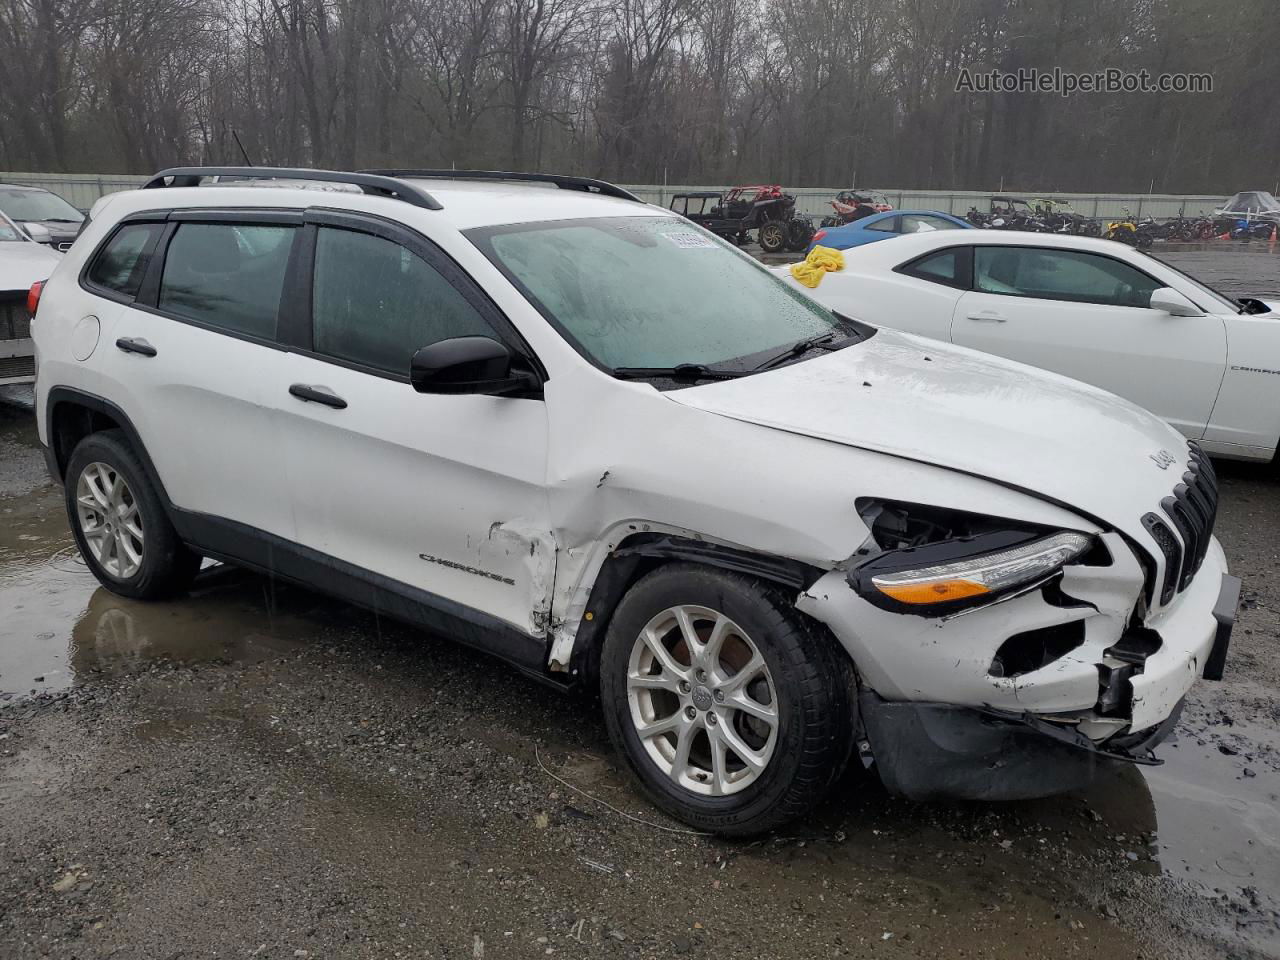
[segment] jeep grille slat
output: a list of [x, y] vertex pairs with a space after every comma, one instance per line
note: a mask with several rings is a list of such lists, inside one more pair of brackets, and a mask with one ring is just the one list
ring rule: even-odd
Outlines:
[[1172, 524], [1173, 529], [1154, 513], [1144, 516], [1143, 524], [1156, 542], [1165, 559], [1165, 574], [1161, 592], [1161, 605], [1169, 603], [1176, 593], [1186, 589], [1201, 567], [1211, 542], [1216, 519], [1219, 495], [1216, 475], [1208, 456], [1192, 441], [1186, 471], [1170, 496], [1164, 498], [1160, 505], [1164, 515]]

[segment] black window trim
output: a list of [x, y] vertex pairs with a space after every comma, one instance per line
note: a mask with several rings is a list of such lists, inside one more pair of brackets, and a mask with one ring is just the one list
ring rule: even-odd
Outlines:
[[980, 290], [976, 286], [976, 252], [978, 248], [989, 249], [999, 249], [1032, 250], [1067, 253], [1092, 256], [1113, 261], [1139, 273], [1160, 287], [1168, 286], [1146, 271], [1118, 257], [1105, 253], [1087, 249], [1077, 249], [1035, 244], [1007, 244], [977, 243], [971, 245], [973, 252], [971, 259], [970, 280], [970, 290], [984, 295], [1003, 296], [1019, 299], [1040, 300], [1128, 309], [1151, 309], [1147, 307], [1139, 307], [1122, 304], [1104, 303], [1060, 297], [1033, 296], [1027, 294]]
[[[198, 208], [167, 211], [165, 218], [167, 225], [159, 240], [136, 298], [128, 304], [135, 309], [211, 332], [275, 350], [288, 351], [288, 346], [280, 340], [282, 307], [289, 289], [288, 265], [281, 295], [281, 303], [277, 305], [275, 337], [261, 337], [230, 329], [160, 308], [158, 300], [164, 268], [173, 237], [182, 223], [199, 223], [229, 225], [239, 224], [295, 227], [291, 243], [296, 248], [302, 224], [302, 211], [298, 209], [244, 208]], [[287, 263], [292, 263], [293, 251], [292, 246]]]
[[[974, 245], [969, 243], [955, 243], [928, 251], [899, 264], [893, 268], [894, 272], [916, 279], [963, 291], [972, 290], [973, 278]], [[935, 276], [923, 275], [912, 270], [915, 265], [923, 261], [951, 251], [957, 251], [957, 281], [949, 283]]]
[[[183, 222], [236, 223], [290, 226], [301, 226], [303, 211], [297, 208], [184, 208], [138, 211], [121, 218], [85, 261], [78, 278], [80, 287], [90, 293], [156, 316], [271, 349], [286, 351], [290, 349], [279, 340], [281, 310], [277, 310], [277, 336], [273, 339], [263, 338], [221, 327], [161, 309], [157, 305], [161, 279], [169, 245], [178, 226]], [[136, 296], [131, 298], [93, 283], [88, 278], [89, 272], [111, 239], [126, 225], [141, 223], [165, 223], [165, 228], [153, 242], [147, 268]], [[282, 297], [288, 289], [288, 275]], [[298, 230], [291, 242], [296, 245]]]
[[[312, 207], [305, 212], [302, 246], [296, 246], [290, 261], [291, 276], [286, 280], [285, 290], [292, 295], [288, 328], [290, 333], [289, 350], [309, 358], [373, 376], [406, 384], [410, 383], [410, 376], [319, 352], [314, 349], [314, 267], [318, 229], [322, 226], [375, 236], [402, 246], [438, 272], [480, 315], [492, 328], [494, 335], [526, 363], [544, 384], [549, 379], [544, 366], [521, 333], [470, 274], [433, 241], [403, 224], [372, 214], [332, 208]], [[541, 398], [541, 391], [525, 398]], [[277, 335], [285, 326], [283, 315]], [[305, 302], [305, 315], [300, 309]]]
[[[278, 351], [295, 353], [328, 363], [407, 384], [410, 378], [312, 351], [311, 317], [316, 226], [323, 224], [369, 233], [401, 243], [443, 275], [481, 314], [507, 346], [523, 358], [544, 383], [549, 379], [543, 364], [518, 329], [463, 267], [430, 239], [400, 223], [371, 214], [329, 208], [211, 207], [146, 210], [123, 216], [86, 260], [79, 276], [79, 286], [88, 292], [163, 318]], [[160, 283], [170, 242], [179, 225], [186, 222], [296, 226], [289, 254], [274, 338], [263, 338], [192, 319], [157, 307]], [[148, 266], [136, 297], [130, 298], [88, 282], [87, 273], [111, 238], [126, 225], [139, 222], [164, 223], [166, 227], [155, 240]]]

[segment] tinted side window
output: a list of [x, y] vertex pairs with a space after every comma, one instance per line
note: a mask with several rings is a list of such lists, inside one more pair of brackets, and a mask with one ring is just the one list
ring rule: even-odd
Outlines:
[[88, 281], [99, 287], [116, 292], [130, 299], [136, 297], [150, 258], [149, 254], [153, 241], [163, 229], [163, 223], [126, 224], [116, 232], [98, 254], [87, 276]]
[[897, 216], [892, 216], [871, 224], [866, 225], [865, 229], [886, 232], [895, 232], [895, 227], [899, 219]]
[[454, 286], [425, 261], [397, 243], [376, 236], [335, 228], [321, 227], [317, 235], [313, 295], [314, 350], [325, 355], [407, 377], [412, 356], [419, 348], [452, 337], [473, 335], [494, 336], [494, 330]]
[[979, 247], [975, 253], [974, 287], [984, 292], [1107, 305], [1145, 308], [1149, 305], [1151, 293], [1162, 284], [1135, 268], [1111, 258], [1083, 252], [1009, 247]]
[[272, 340], [276, 335], [277, 318], [294, 228], [286, 226], [183, 223], [169, 242], [158, 300], [158, 308], [220, 329]]
[[900, 272], [916, 277], [953, 286], [962, 286], [960, 250], [954, 248], [927, 255], [903, 266]]

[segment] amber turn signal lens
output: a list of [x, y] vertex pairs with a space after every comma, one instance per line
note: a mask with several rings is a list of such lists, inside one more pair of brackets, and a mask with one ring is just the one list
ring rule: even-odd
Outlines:
[[985, 594], [990, 592], [986, 586], [971, 580], [959, 579], [948, 579], [919, 583], [882, 583], [873, 581], [878, 589], [886, 595], [900, 602], [911, 604], [932, 604], [957, 600]]

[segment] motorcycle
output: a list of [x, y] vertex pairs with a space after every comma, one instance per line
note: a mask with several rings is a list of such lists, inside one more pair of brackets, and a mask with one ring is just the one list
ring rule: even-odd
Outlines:
[[1151, 246], [1153, 235], [1148, 218], [1143, 221], [1143, 229], [1139, 231], [1139, 225], [1127, 207], [1123, 207], [1124, 215], [1121, 220], [1110, 222], [1104, 235], [1105, 239], [1116, 241], [1141, 249], [1145, 249]]
[[1236, 221], [1231, 233], [1231, 239], [1248, 240], [1270, 240], [1276, 225], [1268, 221], [1251, 221], [1244, 218]]

